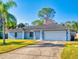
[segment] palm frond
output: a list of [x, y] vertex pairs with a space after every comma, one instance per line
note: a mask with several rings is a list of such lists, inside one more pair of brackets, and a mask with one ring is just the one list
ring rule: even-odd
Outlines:
[[5, 7], [7, 10], [13, 7], [16, 7], [17, 5], [14, 1], [10, 0], [11, 1], [6, 2]]
[[6, 24], [8, 28], [12, 28], [16, 27], [17, 21], [15, 17], [11, 14], [9, 12], [7, 19], [7, 23]]

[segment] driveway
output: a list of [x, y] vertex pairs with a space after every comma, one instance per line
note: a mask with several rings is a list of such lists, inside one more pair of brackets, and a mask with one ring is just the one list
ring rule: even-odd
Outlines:
[[3, 54], [0, 54], [0, 59], [62, 59], [60, 57], [62, 50], [64, 46], [64, 43], [66, 42], [62, 41], [40, 41], [37, 45], [33, 45], [26, 47], [25, 47], [15, 50], [14, 51]]

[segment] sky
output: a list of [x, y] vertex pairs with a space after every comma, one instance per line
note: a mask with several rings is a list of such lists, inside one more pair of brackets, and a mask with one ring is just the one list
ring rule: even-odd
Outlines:
[[20, 23], [27, 23], [31, 24], [31, 22], [33, 22], [35, 20], [39, 19], [38, 14], [39, 10], [41, 10], [43, 8], [48, 7], [53, 8], [56, 12], [55, 17], [52, 19], [59, 23], [63, 23], [67, 21], [77, 21], [78, 17], [78, 8], [77, 4], [78, 6], [78, 1], [76, 0], [13, 0], [16, 2], [17, 6], [17, 7], [10, 9], [9, 12], [11, 13], [16, 17], [18, 25]]

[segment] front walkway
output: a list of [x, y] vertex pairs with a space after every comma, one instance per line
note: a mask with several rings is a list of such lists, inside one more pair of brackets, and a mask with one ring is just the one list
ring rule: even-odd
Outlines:
[[47, 42], [43, 41], [45, 42], [40, 42], [40, 43], [36, 45], [32, 45], [27, 47], [21, 48], [11, 52], [3, 54], [0, 54], [0, 59], [62, 59], [60, 57], [60, 53], [61, 53], [64, 46], [63, 44], [66, 42], [58, 42], [60, 41], [56, 42], [58, 41], [54, 42]]

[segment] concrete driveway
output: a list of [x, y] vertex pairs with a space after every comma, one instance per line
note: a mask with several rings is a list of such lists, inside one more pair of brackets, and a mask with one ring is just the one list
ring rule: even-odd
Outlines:
[[62, 50], [64, 46], [64, 43], [66, 42], [62, 41], [50, 41], [52, 42], [48, 41], [43, 41], [39, 42], [37, 45], [33, 45], [26, 47], [25, 47], [15, 50], [14, 51], [3, 54], [0, 54], [0, 59], [62, 59], [60, 57]]

